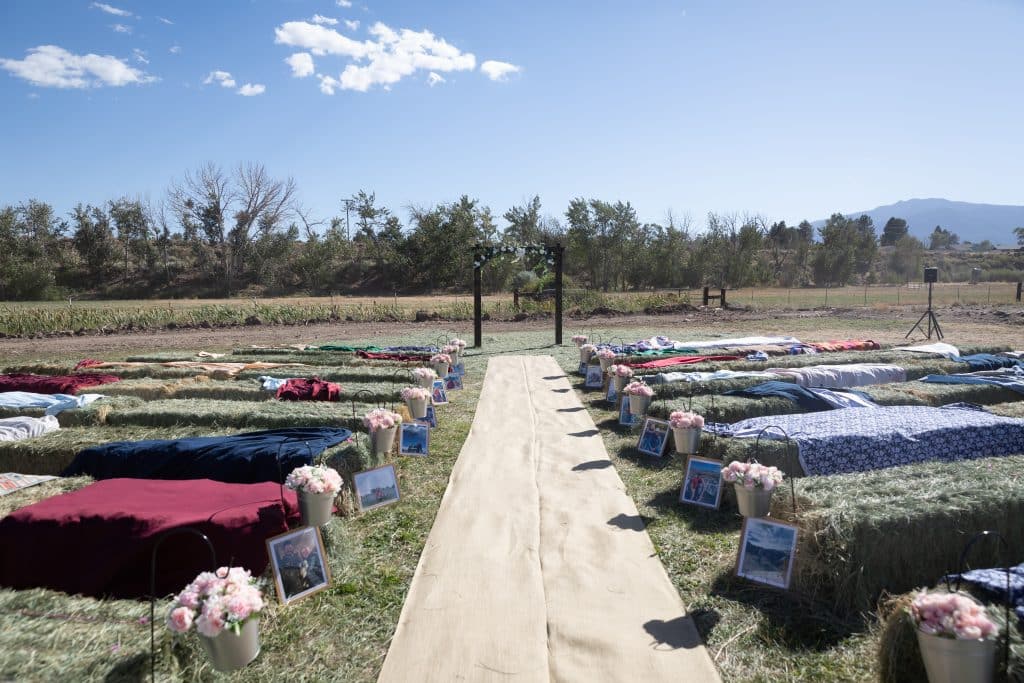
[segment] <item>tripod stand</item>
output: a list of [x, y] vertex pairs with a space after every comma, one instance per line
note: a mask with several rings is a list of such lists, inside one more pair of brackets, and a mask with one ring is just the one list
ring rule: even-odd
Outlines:
[[[932, 296], [933, 282], [928, 282], [928, 307], [926, 311], [905, 336], [907, 339], [916, 329], [926, 334], [926, 337], [930, 340], [934, 331], [938, 340], [942, 340], [943, 336], [941, 328], [932, 308]], [[927, 317], [927, 331], [922, 327], [922, 323]]]

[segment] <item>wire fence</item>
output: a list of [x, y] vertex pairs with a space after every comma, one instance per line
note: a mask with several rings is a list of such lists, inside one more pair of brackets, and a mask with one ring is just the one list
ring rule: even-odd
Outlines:
[[[762, 288], [755, 287], [726, 290], [726, 300], [728, 304], [756, 308], [787, 308], [798, 309], [826, 307], [860, 307], [927, 306], [929, 291], [927, 283], [911, 283], [902, 285], [883, 285], [851, 286], [832, 288]], [[935, 283], [932, 293], [933, 306], [968, 305], [995, 305], [1020, 304], [1020, 285], [1014, 282], [973, 283]], [[703, 293], [699, 290], [676, 290], [678, 294], [698, 305], [703, 302]]]

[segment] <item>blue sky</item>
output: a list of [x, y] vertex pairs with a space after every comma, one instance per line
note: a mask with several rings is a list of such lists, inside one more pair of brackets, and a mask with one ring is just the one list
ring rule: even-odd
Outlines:
[[662, 221], [668, 208], [702, 226], [707, 211], [758, 212], [772, 219], [815, 219], [919, 196], [1022, 205], [1024, 142], [1024, 2], [1017, 0], [890, 2], [523, 2], [353, 0], [350, 8], [331, 0], [110, 0], [4, 0], [0, 6], [0, 154], [0, 204], [38, 197], [65, 213], [78, 201], [96, 203], [125, 195], [159, 201], [170, 181], [210, 160], [229, 167], [241, 161], [261, 161], [273, 175], [295, 177], [303, 203], [321, 218], [340, 214], [340, 199], [364, 188], [405, 218], [404, 207], [457, 199], [463, 193], [480, 199], [499, 214], [538, 193], [546, 213], [561, 217], [571, 197], [631, 200], [643, 220]]

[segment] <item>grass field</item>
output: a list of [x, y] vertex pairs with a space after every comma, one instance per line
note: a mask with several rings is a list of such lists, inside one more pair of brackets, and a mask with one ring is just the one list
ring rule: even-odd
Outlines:
[[[677, 501], [682, 472], [678, 459], [658, 461], [636, 454], [636, 434], [615, 428], [613, 412], [591, 392], [583, 392], [583, 400], [600, 429], [613, 462], [642, 515], [663, 563], [707, 643], [725, 681], [867, 681], [877, 678], [880, 625], [875, 613], [838, 611], [828, 601], [792, 592], [769, 591], [733, 577], [741, 520], [729, 506], [720, 511], [681, 506]], [[468, 353], [466, 390], [453, 393], [453, 403], [439, 409], [440, 426], [432, 437], [430, 458], [396, 458], [402, 502], [359, 516], [335, 518], [326, 529], [333, 580], [329, 589], [288, 607], [269, 606], [262, 624], [263, 652], [253, 665], [227, 678], [234, 680], [276, 681], [286, 676], [300, 680], [375, 681], [454, 461], [469, 430], [488, 357], [506, 353], [551, 354], [569, 371], [579, 359], [574, 346], [553, 347], [551, 331], [488, 333], [485, 327], [484, 348]], [[20, 591], [0, 590], [0, 680], [139, 680], [148, 663], [148, 605], [133, 600], [103, 601], [40, 590]], [[106, 440], [233, 432], [249, 424], [278, 424], [289, 408], [253, 394], [253, 378], [208, 381], [176, 376], [153, 379], [140, 376], [130, 381], [105, 419], [68, 428], [49, 448], [39, 444], [10, 449], [11, 456], [68, 460], [79, 447]], [[808, 340], [868, 336], [889, 343], [901, 340], [906, 326], [902, 321], [866, 321], [831, 317], [827, 319], [766, 320], [752, 329], [750, 324], [674, 330], [657, 327], [612, 329], [589, 323], [586, 330], [566, 326], [567, 337], [578, 331], [597, 337], [635, 339], [665, 332], [686, 339], [787, 332]], [[193, 635], [175, 640], [158, 624], [159, 676], [164, 680], [201, 681], [221, 678], [209, 669]], [[350, 365], [341, 357], [316, 360], [316, 374], [385, 390], [394, 385], [392, 369], [370, 365]], [[0, 499], [0, 516], [40, 498], [84, 485], [88, 479], [58, 480]], [[1006, 345], [1019, 336], [1013, 328], [970, 328], [973, 338], [946, 339], [964, 346]], [[843, 496], [854, 484], [826, 481], [806, 494], [827, 512], [829, 496]], [[1021, 416], [1024, 402], [997, 392], [983, 396], [999, 414]], [[48, 358], [20, 364], [38, 370], [67, 369], [77, 358]], [[362, 342], [413, 344], [435, 343], [429, 332]], [[821, 514], [822, 528], [849, 529], [850, 514], [838, 509], [835, 515]], [[295, 406], [297, 415], [333, 419], [331, 408]], [[971, 479], [965, 478], [957, 498], [963, 506], [975, 506]], [[870, 530], [875, 518], [861, 515], [858, 529]], [[936, 388], [937, 395], [957, 400], [948, 388]], [[923, 497], [914, 508], [927, 512], [930, 503]], [[999, 485], [1013, 490], [1015, 484], [1004, 476]], [[980, 478], [977, 488], [997, 492]], [[141, 349], [131, 354], [158, 359]], [[346, 402], [340, 412], [346, 417], [352, 411]], [[805, 359], [820, 363], [829, 356]]]
[[[359, 322], [412, 321], [420, 310], [448, 320], [472, 320], [473, 304], [471, 294], [442, 294], [425, 296], [333, 297], [300, 297], [257, 299], [207, 299], [112, 301], [13, 302], [0, 304], [0, 334], [17, 337], [36, 334], [259, 324], [303, 324], [349, 320]], [[869, 308], [881, 309], [926, 305], [928, 288], [915, 283], [904, 286], [885, 286], [789, 289], [775, 288], [743, 288], [726, 293], [729, 304], [757, 309]], [[669, 310], [682, 304], [701, 305], [703, 296], [699, 290], [666, 290], [654, 292], [601, 293], [591, 290], [566, 290], [565, 309], [568, 315], [586, 315], [598, 310], [633, 313]], [[977, 285], [940, 284], [933, 290], [936, 306], [978, 304], [1014, 304], [1016, 283], [986, 283]], [[520, 310], [514, 307], [511, 294], [496, 294], [483, 297], [483, 311], [493, 319], [510, 319], [519, 312], [552, 314], [555, 306], [552, 300], [534, 301], [523, 297]]]

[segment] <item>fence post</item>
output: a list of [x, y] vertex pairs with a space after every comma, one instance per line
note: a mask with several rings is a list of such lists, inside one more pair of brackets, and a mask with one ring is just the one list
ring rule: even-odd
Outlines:
[[709, 287], [705, 286], [703, 289], [703, 307], [707, 307], [709, 303]]
[[867, 294], [868, 288], [867, 284], [865, 284], [864, 291], [864, 307], [867, 307]]
[[792, 289], [790, 287], [787, 291], [787, 307], [791, 307], [791, 293]]
[[1016, 302], [1022, 302], [1022, 286], [1024, 286], [1024, 282], [1018, 280], [1016, 291]]
[[991, 284], [990, 282], [988, 286], [987, 303], [990, 304], [991, 302]]
[[828, 308], [828, 299], [829, 287], [830, 286], [826, 285], [825, 292], [824, 308]]
[[720, 291], [720, 295], [719, 299], [721, 308], [724, 309], [726, 308], [726, 289], [722, 288]]

